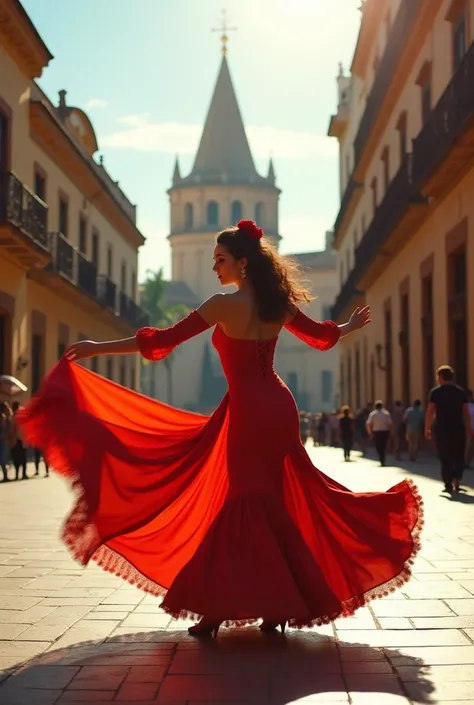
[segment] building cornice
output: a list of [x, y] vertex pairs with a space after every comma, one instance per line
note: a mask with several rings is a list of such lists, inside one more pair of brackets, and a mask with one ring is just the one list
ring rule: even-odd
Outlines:
[[43, 70], [53, 58], [53, 56], [41, 38], [26, 12], [18, 0], [1, 0], [0, 5], [0, 43], [15, 62], [28, 77], [32, 79], [40, 77]]
[[44, 102], [35, 100], [30, 102], [30, 135], [50, 157], [74, 182], [88, 200], [96, 206], [109, 221], [127, 240], [133, 247], [138, 248], [144, 244], [145, 238], [134, 224], [114, 197], [108, 186], [100, 176], [99, 171], [100, 167], [90, 158]]
[[217, 188], [221, 189], [238, 188], [247, 188], [253, 191], [259, 190], [266, 191], [270, 191], [279, 195], [283, 192], [273, 184], [265, 183], [262, 176], [262, 182], [258, 181], [251, 183], [247, 181], [228, 180], [230, 181], [205, 180], [193, 181], [188, 177], [180, 182], [172, 185], [167, 191], [168, 195], [175, 192], [204, 188]]
[[387, 0], [366, 0], [360, 10], [362, 14], [361, 24], [351, 66], [351, 74], [359, 77], [364, 78], [371, 52], [375, 44], [376, 34], [379, 26], [388, 9]]
[[[212, 234], [217, 236], [218, 233], [225, 228], [206, 226], [200, 226], [192, 230], [183, 228], [172, 230], [166, 239], [171, 240], [176, 237], [183, 238], [187, 236], [192, 238], [196, 237], [200, 238], [204, 235]], [[282, 238], [281, 235], [270, 230], [265, 230], [265, 235], [268, 239], [279, 242]]]

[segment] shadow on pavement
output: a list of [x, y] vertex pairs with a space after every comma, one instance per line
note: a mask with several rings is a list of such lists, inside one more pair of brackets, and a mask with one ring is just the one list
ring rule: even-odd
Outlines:
[[56, 650], [52, 648], [7, 677], [0, 687], [0, 702], [4, 705], [50, 705], [68, 702], [95, 702], [117, 699], [123, 704], [141, 701], [182, 705], [186, 702], [238, 701], [239, 705], [285, 705], [301, 698], [317, 695], [322, 701], [333, 699], [333, 693], [360, 693], [356, 702], [365, 702], [364, 694], [389, 694], [399, 695], [418, 703], [434, 702], [430, 696], [434, 689], [428, 677], [423, 662], [394, 649], [378, 649], [362, 643], [336, 642], [333, 638], [310, 631], [290, 631], [286, 637], [278, 633], [264, 635], [255, 628], [222, 629], [217, 639], [195, 640], [182, 631], [152, 631], [144, 633], [132, 633], [110, 638], [104, 642], [86, 642]]
[[[397, 460], [392, 456], [388, 456], [387, 463], [387, 467], [398, 469], [409, 475], [417, 475], [437, 481], [442, 485], [440, 477], [439, 461], [436, 456], [425, 456], [421, 455], [417, 461], [411, 461], [407, 459]], [[466, 469], [463, 476], [462, 485], [474, 490], [474, 473], [473, 469]], [[379, 464], [374, 453], [369, 451], [365, 458], [361, 458], [360, 454], [354, 454], [353, 460], [357, 462], [357, 460], [361, 459]]]

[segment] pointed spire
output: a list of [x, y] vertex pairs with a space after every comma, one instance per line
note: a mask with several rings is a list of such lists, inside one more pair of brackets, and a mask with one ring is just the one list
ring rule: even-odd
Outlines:
[[226, 56], [223, 56], [215, 88], [201, 138], [192, 172], [186, 180], [190, 182], [217, 183], [247, 183], [256, 184], [263, 179], [257, 173], [250, 149], [236, 95], [234, 90]]
[[178, 155], [176, 155], [172, 182], [173, 180], [173, 185], [175, 185], [181, 181], [181, 179], [179, 163]]
[[271, 156], [269, 162], [268, 176], [267, 178], [269, 182], [273, 185], [274, 185], [276, 181], [276, 177], [274, 168], [273, 159]]

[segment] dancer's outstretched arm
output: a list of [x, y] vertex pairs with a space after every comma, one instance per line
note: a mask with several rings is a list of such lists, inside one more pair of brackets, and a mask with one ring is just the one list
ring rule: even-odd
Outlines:
[[167, 356], [176, 346], [209, 328], [219, 320], [224, 294], [216, 294], [208, 299], [196, 310], [191, 312], [184, 318], [168, 328], [144, 327], [138, 330], [135, 336], [123, 339], [99, 342], [90, 340], [81, 341], [70, 346], [65, 353], [66, 359], [74, 361], [100, 355], [131, 354], [139, 352], [149, 360], [160, 360]]
[[327, 321], [321, 322], [315, 321], [298, 309], [295, 315], [283, 326], [293, 334], [311, 347], [321, 350], [329, 350], [338, 342], [340, 338], [364, 327], [370, 322], [370, 309], [368, 306], [361, 309], [357, 307], [352, 314], [348, 322], [339, 326], [332, 321]]

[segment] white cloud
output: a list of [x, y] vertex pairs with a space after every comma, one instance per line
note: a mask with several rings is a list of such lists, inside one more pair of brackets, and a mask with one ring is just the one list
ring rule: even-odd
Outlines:
[[[202, 129], [202, 125], [177, 123], [158, 123], [150, 121], [149, 114], [130, 115], [119, 118], [118, 122], [127, 126], [127, 129], [121, 129], [104, 136], [99, 140], [102, 147], [143, 151], [155, 151], [170, 154], [190, 155], [195, 154]], [[276, 158], [305, 159], [326, 156], [337, 156], [337, 145], [335, 141], [325, 136], [268, 126], [248, 126], [247, 133], [253, 154], [257, 158], [267, 158], [270, 153]]]
[[108, 102], [105, 100], [97, 98], [91, 98], [86, 104], [84, 109], [88, 110], [96, 108], [100, 109], [104, 109], [108, 107]]
[[121, 123], [133, 128], [139, 128], [143, 127], [148, 123], [149, 117], [149, 113], [141, 113], [139, 114], [133, 114], [117, 118], [117, 122]]

